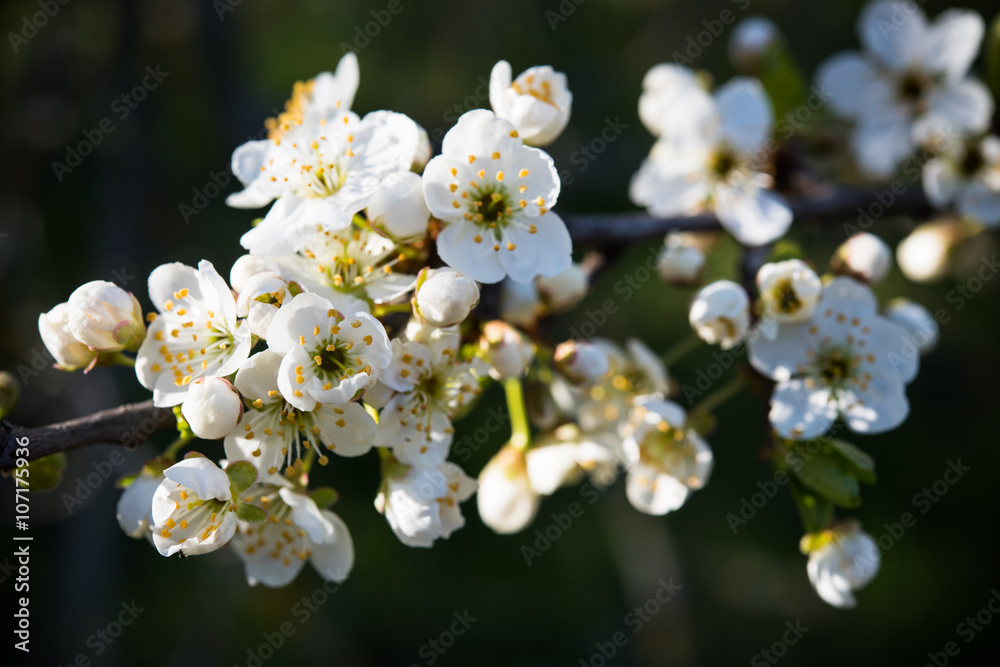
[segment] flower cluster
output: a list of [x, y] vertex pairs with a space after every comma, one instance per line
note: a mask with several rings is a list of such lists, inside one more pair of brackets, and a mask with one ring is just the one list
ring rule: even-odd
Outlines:
[[[742, 75], [713, 90], [708, 76], [674, 64], [655, 65], [644, 78], [638, 114], [657, 141], [631, 181], [630, 199], [656, 217], [711, 213], [747, 253], [742, 277], [701, 284], [720, 233], [672, 232], [647, 268], [675, 288], [695, 288], [688, 312], [693, 342], [717, 345], [734, 357], [743, 345], [750, 363], [726, 386], [687, 409], [678, 404], [674, 362], [693, 345], [683, 342], [662, 356], [634, 338], [622, 346], [603, 338], [552, 340], [543, 325], [584, 301], [603, 258], [594, 253], [575, 263], [569, 228], [554, 211], [562, 187], [554, 159], [538, 147], [552, 144], [569, 123], [572, 100], [565, 75], [547, 66], [529, 68], [515, 78], [506, 60], [492, 69], [489, 109], [468, 110], [447, 133], [436, 156], [424, 130], [404, 114], [380, 109], [361, 116], [351, 110], [360, 78], [357, 58], [349, 52], [334, 71], [295, 85], [283, 112], [266, 122], [269, 137], [237, 147], [231, 165], [243, 188], [226, 199], [233, 208], [267, 209], [240, 241], [246, 251], [223, 278], [210, 261], [163, 264], [148, 275], [149, 314], [135, 296], [106, 281], [88, 282], [38, 320], [41, 337], [61, 370], [129, 363], [157, 407], [174, 409], [179, 438], [122, 483], [117, 519], [127, 535], [147, 538], [162, 556], [204, 554], [231, 544], [251, 585], [284, 586], [309, 562], [327, 581], [344, 581], [354, 564], [354, 544], [346, 524], [329, 508], [339, 494], [315, 483], [319, 466], [347, 466], [345, 459], [378, 455], [381, 478], [373, 504], [403, 545], [428, 548], [465, 525], [462, 504], [474, 495], [482, 521], [499, 534], [521, 531], [534, 520], [544, 497], [577, 482], [604, 488], [624, 476], [624, 495], [637, 510], [658, 517], [681, 509], [713, 473], [714, 407], [749, 383], [769, 399], [767, 451], [788, 479], [806, 529], [807, 578], [828, 604], [847, 608], [880, 567], [877, 548], [856, 522], [835, 519], [834, 507], [856, 508], [860, 484], [875, 483], [874, 464], [867, 452], [834, 437], [838, 419], [853, 433], [877, 434], [899, 427], [910, 413], [906, 389], [939, 336], [936, 319], [918, 303], [895, 298], [881, 310], [872, 288], [893, 272], [892, 249], [874, 233], [850, 235], [821, 271], [792, 243], [772, 244], [787, 233], [794, 215], [784, 195], [795, 179], [781, 179], [771, 91], [758, 79]], [[891, 175], [918, 147], [931, 151], [923, 170], [923, 185], [933, 206], [953, 209], [965, 219], [924, 224], [898, 246], [899, 268], [916, 279], [940, 278], [952, 248], [1000, 221], [1000, 138], [985, 134], [994, 105], [984, 86], [966, 75], [983, 37], [983, 21], [973, 12], [948, 11], [931, 23], [911, 2], [869, 2], [858, 23], [864, 53], [839, 54], [822, 66], [817, 77], [834, 111], [853, 121], [850, 142], [857, 167], [879, 177]], [[450, 460], [457, 425], [496, 384], [506, 396], [511, 436], [474, 478]], [[739, 71], [759, 74], [788, 54], [775, 25], [758, 19], [735, 31], [730, 51]], [[214, 458], [184, 450], [194, 438], [222, 442]], [[797, 468], [787, 463], [806, 446], [811, 452]]]

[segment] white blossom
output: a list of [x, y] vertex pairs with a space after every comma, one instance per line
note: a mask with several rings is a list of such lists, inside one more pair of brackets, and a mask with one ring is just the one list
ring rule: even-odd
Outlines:
[[152, 513], [152, 506], [154, 494], [164, 478], [161, 471], [145, 466], [142, 471], [136, 476], [122, 492], [116, 507], [116, 515], [119, 525], [125, 534], [134, 538], [146, 537], [152, 539], [151, 528], [153, 524]]
[[663, 133], [630, 183], [630, 197], [635, 204], [646, 207], [652, 215], [664, 217], [691, 214], [705, 210], [712, 210], [726, 229], [742, 244], [754, 246], [766, 244], [784, 235], [792, 222], [792, 214], [783, 198], [767, 189], [772, 185], [771, 177], [761, 171], [763, 158], [767, 156], [774, 122], [771, 104], [759, 81], [739, 76], [720, 88], [713, 97], [697, 86], [684, 85], [682, 95], [670, 95], [677, 108], [670, 114], [671, 122], [660, 129]]
[[241, 244], [252, 253], [263, 256], [278, 256], [298, 251], [315, 230], [337, 231], [350, 225], [354, 214], [362, 210], [379, 189], [381, 180], [392, 173], [409, 170], [419, 137], [417, 125], [405, 115], [386, 111], [374, 111], [361, 119], [347, 110], [328, 122], [306, 122], [291, 126], [282, 136], [262, 142], [251, 142], [240, 147], [233, 155], [232, 171], [245, 186], [245, 190], [229, 197], [227, 201], [231, 206], [257, 208], [277, 199], [261, 222], [242, 237]]
[[246, 280], [237, 300], [237, 315], [245, 320], [244, 324], [249, 328], [252, 334], [260, 338], [266, 338], [267, 331], [274, 316], [285, 301], [291, 299], [292, 293], [292, 287], [277, 272], [266, 272], [257, 274]]
[[967, 72], [979, 50], [984, 35], [984, 22], [980, 15], [970, 10], [948, 9], [930, 23], [920, 6], [899, 0], [879, 0], [867, 4], [859, 17], [857, 27], [863, 51], [846, 51], [829, 58], [819, 69], [817, 81], [833, 111], [856, 122], [851, 137], [851, 146], [858, 165], [873, 176], [888, 177], [920, 146], [933, 141], [982, 132], [986, 129], [993, 111], [993, 102], [988, 90], [983, 84], [968, 77]]
[[329, 300], [335, 308], [344, 312], [370, 312], [372, 304], [380, 304], [395, 300], [413, 288], [416, 276], [397, 272], [394, 268], [400, 260], [396, 242], [373, 231], [363, 230], [353, 226], [337, 231], [316, 231], [306, 237], [299, 252], [273, 258], [285, 279], [296, 282], [307, 291], [314, 292]]
[[242, 293], [245, 285], [251, 278], [259, 274], [266, 273], [281, 273], [278, 265], [269, 259], [249, 254], [246, 254], [239, 257], [234, 263], [230, 272], [230, 284], [233, 290], [238, 293]]
[[500, 60], [494, 67], [491, 73], [489, 90], [490, 104], [497, 117], [511, 122], [525, 143], [534, 146], [544, 146], [555, 141], [567, 125], [571, 114], [572, 94], [568, 88], [565, 74], [555, 71], [549, 66], [537, 66], [527, 69], [512, 81], [512, 68], [506, 60]]
[[235, 378], [235, 387], [248, 403], [239, 423], [225, 438], [225, 455], [232, 460], [249, 460], [262, 475], [277, 473], [286, 463], [291, 464], [301, 458], [303, 446], [317, 451], [321, 465], [327, 462], [320, 445], [337, 455], [351, 457], [363, 455], [371, 449], [375, 438], [375, 421], [358, 402], [324, 403], [309, 411], [300, 410], [286, 400], [278, 390], [278, 377], [283, 357], [269, 349], [252, 356], [242, 365]]
[[692, 429], [686, 425], [687, 415], [679, 405], [656, 396], [638, 398], [629, 419], [629, 427], [623, 443], [623, 449], [628, 465], [626, 492], [629, 500], [635, 508], [650, 515], [662, 515], [680, 508], [691, 491], [702, 488], [707, 482], [713, 466], [713, 455], [706, 442]]
[[449, 332], [422, 342], [416, 340], [394, 339], [392, 343], [392, 362], [380, 379], [383, 383], [397, 392], [381, 411], [378, 426], [378, 441], [383, 446], [391, 448], [395, 458], [405, 464], [432, 466], [444, 463], [454, 435], [452, 420], [457, 411], [480, 392], [478, 381], [472, 373], [472, 365], [457, 360], [458, 332]]
[[203, 377], [222, 377], [235, 373], [250, 353], [251, 333], [246, 325], [238, 320], [233, 293], [208, 261], [202, 260], [197, 269], [178, 263], [166, 264], [154, 269], [149, 278], [149, 296], [160, 312], [150, 325], [145, 339], [137, 354], [135, 370], [140, 383], [153, 391], [154, 404], [159, 407], [170, 407], [182, 403], [193, 380]]
[[329, 301], [314, 293], [301, 293], [280, 308], [273, 318], [267, 334], [269, 349], [283, 357], [278, 372], [278, 389], [286, 401], [300, 411], [309, 411], [324, 403], [341, 404], [351, 401], [357, 393], [374, 384], [379, 372], [387, 368], [393, 357], [388, 337], [381, 323], [366, 313], [360, 312], [346, 316], [334, 309]]
[[885, 317], [906, 329], [909, 334], [909, 339], [922, 355], [930, 351], [936, 346], [939, 339], [939, 327], [933, 315], [921, 305], [913, 301], [903, 298], [895, 298], [886, 304], [884, 311]]
[[438, 254], [445, 263], [465, 275], [484, 283], [496, 283], [508, 275], [514, 280], [524, 282], [532, 280], [538, 275], [554, 276], [567, 269], [571, 262], [572, 243], [564, 222], [549, 209], [555, 205], [560, 189], [560, 181], [552, 159], [540, 149], [524, 146], [513, 125], [485, 110], [473, 110], [463, 115], [443, 139], [442, 153], [428, 163], [423, 176], [424, 194], [432, 214], [446, 224], [437, 239]]
[[989, 135], [978, 141], [954, 142], [943, 154], [929, 160], [924, 166], [922, 174], [923, 185], [929, 199], [937, 207], [942, 208], [953, 204], [959, 213], [976, 220], [990, 228], [1000, 227], [1000, 137]]
[[375, 502], [376, 509], [385, 515], [393, 531], [403, 544], [413, 547], [431, 547], [437, 539], [446, 538], [465, 524], [459, 505], [475, 492], [478, 484], [453, 463], [445, 463], [435, 466], [409, 466], [394, 460], [384, 464], [384, 474], [382, 486]]
[[151, 517], [153, 521], [152, 536], [154, 544], [161, 555], [168, 556], [180, 552], [187, 556], [207, 553], [226, 545], [234, 534], [237, 526], [236, 509], [228, 475], [208, 458], [196, 456], [182, 460], [163, 471], [164, 478], [153, 495]]
[[256, 524], [241, 521], [231, 543], [244, 565], [248, 584], [252, 586], [259, 583], [269, 587], [282, 587], [290, 584], [300, 572], [306, 561], [310, 562], [324, 580], [339, 582], [346, 580], [354, 564], [354, 546], [349, 530], [337, 514], [327, 509], [321, 509], [311, 497], [279, 478], [272, 484], [262, 484], [249, 491], [268, 511], [270, 520]]
[[826, 433], [839, 414], [851, 430], [862, 433], [878, 433], [893, 429], [905, 419], [910, 410], [904, 388], [917, 374], [918, 355], [906, 353], [907, 330], [878, 314], [876, 298], [869, 287], [849, 277], [837, 277], [826, 286], [811, 321], [782, 326], [774, 341], [759, 336], [750, 341], [750, 361], [758, 371], [778, 382], [771, 399], [770, 422], [780, 437], [801, 440], [816, 438]]
[[780, 262], [764, 264], [758, 272], [756, 280], [762, 306], [761, 321], [759, 327], [764, 335], [773, 338], [776, 334], [779, 325], [806, 321], [812, 317], [822, 292], [822, 284], [820, 279], [812, 268], [803, 261], [794, 259]]

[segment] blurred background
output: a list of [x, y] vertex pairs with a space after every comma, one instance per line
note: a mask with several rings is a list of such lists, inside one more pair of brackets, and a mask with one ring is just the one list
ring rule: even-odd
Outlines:
[[[287, 589], [248, 588], [239, 561], [227, 549], [204, 558], [163, 560], [146, 542], [125, 538], [115, 521], [115, 479], [136, 469], [170, 439], [169, 433], [120, 459], [109, 446], [74, 452], [60, 488], [31, 495], [31, 654], [16, 652], [3, 626], [3, 664], [186, 665], [332, 664], [337, 665], [541, 665], [926, 664], [952, 640], [960, 650], [952, 664], [980, 664], [998, 653], [1000, 627], [984, 609], [1000, 584], [998, 569], [996, 379], [1000, 374], [1000, 281], [986, 280], [972, 299], [954, 297], [968, 270], [940, 283], [915, 287], [896, 270], [877, 290], [882, 300], [903, 294], [950, 315], [910, 391], [911, 418], [887, 436], [849, 438], [876, 458], [880, 484], [864, 489], [864, 505], [852, 513], [884, 547], [882, 571], [850, 613], [829, 608], [811, 591], [798, 547], [801, 526], [785, 487], [733, 531], [730, 520], [773, 476], [762, 456], [764, 397], [743, 396], [722, 406], [711, 442], [717, 462], [712, 481], [675, 514], [660, 518], [638, 514], [625, 500], [622, 480], [599, 494], [597, 503], [575, 486], [544, 500], [537, 522], [518, 536], [497, 536], [480, 523], [473, 500], [464, 505], [467, 526], [429, 550], [404, 548], [372, 506], [378, 480], [377, 456], [338, 461], [322, 471], [342, 495], [335, 508], [353, 532], [357, 561], [348, 583], [333, 592], [309, 568]], [[515, 73], [538, 63], [566, 72], [575, 98], [571, 126], [549, 150], [564, 175], [559, 211], [628, 211], [627, 183], [652, 143], [635, 110], [646, 69], [680, 52], [723, 82], [733, 74], [725, 52], [731, 26], [717, 22], [725, 9], [737, 17], [760, 13], [777, 21], [807, 74], [837, 50], [855, 47], [858, 1], [733, 0], [392, 1], [92, 0], [11, 0], [0, 11], [3, 30], [0, 187], [0, 271], [5, 311], [0, 320], [0, 366], [22, 379], [23, 399], [11, 422], [38, 426], [148, 397], [127, 368], [99, 369], [85, 377], [51, 370], [37, 333], [36, 318], [89, 279], [117, 280], [149, 306], [144, 279], [161, 262], [211, 260], [226, 276], [253, 214], [225, 207], [230, 153], [281, 108], [294, 82], [334, 68], [347, 46], [358, 52], [362, 77], [354, 108], [359, 113], [385, 108], [410, 114], [437, 141], [463, 110], [487, 106], [488, 73], [499, 58], [510, 59]], [[615, 297], [621, 308], [598, 332], [609, 339], [638, 336], [660, 353], [688, 335], [686, 307], [690, 294], [649, 279], [627, 299], [614, 287], [660, 246], [658, 238], [634, 247], [602, 275], [588, 302], [549, 324], [555, 341], [586, 321], [604, 299]], [[503, 396], [496, 387], [458, 428], [456, 442], [475, 435], [459, 463], [474, 477], [508, 435], [483, 426]], [[14, 578], [11, 539], [13, 484], [0, 479], [0, 567], [4, 625], [11, 623]], [[792, 235], [821, 268], [845, 235], [840, 226], [802, 223]], [[707, 345], [669, 370], [688, 385], [715, 362]], [[710, 266], [711, 276], [734, 276], [738, 253], [725, 242]], [[622, 132], [592, 161], [579, 157], [610, 122]], [[916, 223], [886, 217], [876, 231], [894, 246]], [[938, 483], [933, 503], [919, 498], [957, 461], [970, 468], [955, 484]], [[668, 603], [653, 602], [663, 582], [681, 585]], [[991, 19], [996, 0], [965, 2]], [[917, 516], [912, 528], [892, 528], [906, 511]], [[708, 45], [687, 51], [701, 33], [714, 31]], [[584, 510], [567, 525], [563, 516], [575, 502]], [[948, 6], [932, 0], [923, 5], [932, 17]], [[976, 257], [996, 252], [987, 237]], [[975, 631], [959, 624], [980, 612]], [[25, 23], [47, 6], [52, 16]]]

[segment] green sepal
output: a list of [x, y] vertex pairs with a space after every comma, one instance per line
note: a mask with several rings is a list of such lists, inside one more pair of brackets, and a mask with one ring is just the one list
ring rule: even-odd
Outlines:
[[234, 461], [227, 466], [225, 471], [230, 481], [231, 490], [234, 497], [251, 487], [257, 480], [258, 475], [257, 470], [250, 461]]
[[331, 506], [339, 499], [339, 495], [337, 491], [331, 487], [318, 487], [308, 494], [318, 508], [325, 509]]
[[242, 501], [236, 501], [236, 512], [238, 520], [253, 523], [260, 523], [267, 520], [267, 513], [259, 507]]

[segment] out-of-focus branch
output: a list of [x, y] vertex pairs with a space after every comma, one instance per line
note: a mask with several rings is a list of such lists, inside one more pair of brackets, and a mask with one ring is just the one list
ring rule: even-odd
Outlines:
[[134, 448], [159, 431], [176, 427], [176, 420], [171, 409], [154, 407], [152, 400], [118, 407], [57, 424], [34, 428], [17, 426], [4, 421], [0, 422], [0, 470], [7, 471], [14, 469], [18, 457], [14, 454], [21, 445], [17, 442], [27, 437], [28, 461], [56, 453], [98, 444], [111, 444]]
[[[841, 187], [830, 187], [812, 196], [788, 201], [797, 223], [807, 219], [829, 222], [858, 224], [859, 208], [869, 217], [861, 218], [863, 224], [885, 215], [900, 215], [923, 216], [931, 212], [932, 208], [922, 190], [917, 186], [904, 187], [902, 194], [896, 194], [888, 184], [864, 189]], [[666, 218], [657, 218], [641, 212], [629, 213], [561, 214], [575, 243], [580, 244], [598, 243], [604, 245], [617, 245], [652, 239], [672, 231], [701, 231], [722, 229], [718, 220], [712, 213]]]

